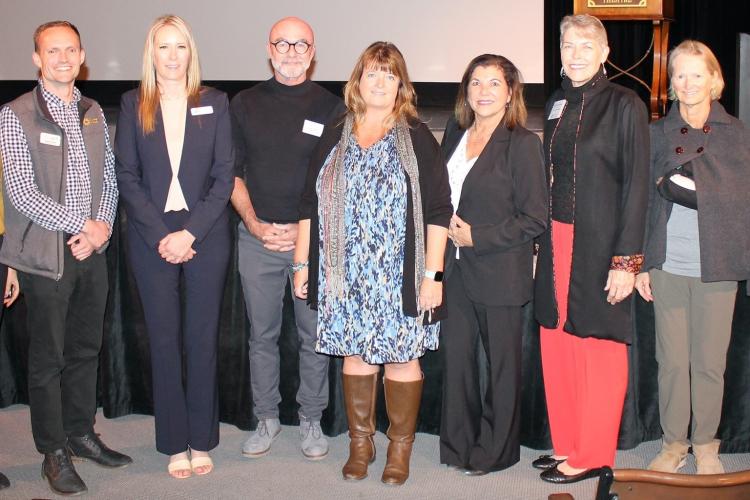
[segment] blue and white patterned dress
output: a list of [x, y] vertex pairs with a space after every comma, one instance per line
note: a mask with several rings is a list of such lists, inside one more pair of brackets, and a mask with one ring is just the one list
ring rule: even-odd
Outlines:
[[[407, 362], [423, 355], [427, 349], [437, 349], [440, 324], [422, 326], [422, 319], [403, 315], [401, 286], [402, 288], [407, 208], [407, 180], [399, 159], [394, 129], [382, 139], [367, 149], [361, 148], [352, 133], [344, 157], [344, 170], [346, 179], [344, 277], [344, 297], [326, 295], [326, 268], [322, 229], [324, 225], [324, 213], [319, 207], [320, 249], [317, 340], [316, 351], [338, 356], [360, 355], [365, 362], [372, 364]], [[324, 165], [328, 166], [338, 146], [331, 151]], [[320, 174], [316, 188], [320, 196]]]

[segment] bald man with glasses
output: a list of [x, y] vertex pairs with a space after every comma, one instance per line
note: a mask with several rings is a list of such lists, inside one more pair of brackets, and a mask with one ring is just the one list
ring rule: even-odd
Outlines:
[[[239, 268], [250, 326], [249, 354], [253, 409], [259, 425], [243, 445], [242, 454], [253, 459], [268, 454], [273, 441], [281, 431], [278, 406], [281, 401], [279, 386], [281, 361], [278, 344], [282, 322], [282, 307], [297, 234], [298, 209], [311, 153], [328, 122], [342, 115], [345, 109], [340, 99], [306, 77], [315, 52], [314, 35], [310, 26], [300, 18], [288, 17], [275, 22], [270, 32], [267, 49], [274, 72], [273, 77], [237, 94], [230, 104], [236, 153], [236, 177], [231, 202], [243, 221], [239, 224], [238, 249]], [[328, 444], [320, 428], [320, 418], [328, 403], [328, 357], [315, 352], [316, 334], [316, 313], [302, 300], [293, 297], [295, 319], [299, 341], [299, 386], [296, 397], [299, 407], [301, 450], [305, 457], [312, 460], [322, 459], [328, 454]]]

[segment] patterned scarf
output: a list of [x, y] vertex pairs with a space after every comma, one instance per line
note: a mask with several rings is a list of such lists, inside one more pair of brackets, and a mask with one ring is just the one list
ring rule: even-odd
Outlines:
[[[320, 201], [323, 219], [323, 232], [322, 236], [325, 258], [326, 286], [322, 293], [340, 298], [344, 298], [345, 248], [346, 230], [345, 225], [346, 181], [344, 162], [345, 153], [352, 133], [354, 121], [353, 115], [349, 113], [346, 118], [336, 153], [323, 168], [320, 187]], [[408, 124], [402, 119], [395, 124], [395, 138], [400, 162], [411, 188], [411, 200], [413, 208], [413, 222], [415, 230], [415, 293], [418, 300], [421, 283], [420, 277], [424, 275], [425, 265], [424, 255], [425, 241], [421, 195], [418, 166], [412, 143]]]

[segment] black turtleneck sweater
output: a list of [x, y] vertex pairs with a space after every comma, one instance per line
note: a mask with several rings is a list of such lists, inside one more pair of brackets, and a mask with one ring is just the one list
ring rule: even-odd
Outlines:
[[318, 141], [318, 136], [303, 132], [306, 120], [325, 125], [345, 112], [341, 99], [309, 80], [294, 86], [285, 85], [272, 78], [239, 93], [232, 99], [230, 107], [236, 156], [235, 175], [245, 180], [257, 218], [269, 222], [297, 222], [299, 218], [299, 203], [304, 186], [311, 153]]
[[566, 104], [551, 142], [551, 152], [553, 183], [551, 189], [551, 218], [557, 222], [574, 223], [575, 189], [575, 146], [581, 113], [584, 92], [591, 88], [600, 78], [607, 78], [600, 70], [590, 81], [580, 87], [574, 87], [569, 79], [565, 78], [562, 82], [562, 87], [567, 104]]

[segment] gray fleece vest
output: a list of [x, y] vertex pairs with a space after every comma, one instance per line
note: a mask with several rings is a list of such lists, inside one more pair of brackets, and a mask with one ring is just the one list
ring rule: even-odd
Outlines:
[[[7, 105], [18, 118], [23, 129], [34, 169], [35, 182], [39, 192], [64, 205], [68, 162], [68, 142], [62, 128], [53, 120], [41, 93], [41, 88], [37, 88], [21, 96]], [[3, 189], [6, 231], [0, 254], [0, 262], [20, 271], [59, 280], [62, 276], [65, 244], [62, 231], [50, 231], [43, 228], [18, 211], [9, 198], [7, 192]], [[105, 145], [104, 125], [100, 106], [93, 100], [82, 97], [78, 105], [82, 132], [89, 163], [92, 195], [91, 217], [97, 215], [102, 194], [104, 177]], [[40, 139], [43, 132], [60, 138], [59, 145], [43, 144]], [[4, 168], [13, 168], [6, 164]]]

